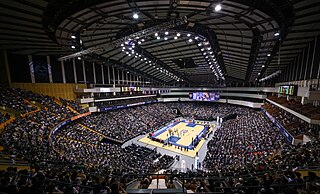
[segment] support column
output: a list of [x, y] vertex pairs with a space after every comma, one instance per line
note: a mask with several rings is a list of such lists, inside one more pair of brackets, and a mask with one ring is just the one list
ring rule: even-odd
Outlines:
[[73, 70], [74, 78], [76, 85], [78, 83], [77, 80], [76, 66], [75, 62], [75, 58], [73, 58]]
[[305, 49], [303, 49], [301, 62], [301, 66], [300, 71], [299, 80], [302, 79], [303, 63], [305, 51]]
[[120, 83], [120, 74], [119, 69], [117, 69], [118, 79], [117, 81], [119, 85]]
[[0, 58], [0, 81], [1, 83], [5, 83], [7, 87], [8, 86], [10, 87], [12, 86], [11, 84], [11, 80], [10, 69], [8, 61], [7, 51], [6, 50], [2, 50], [0, 54], [1, 55]]
[[107, 66], [108, 78], [108, 84], [111, 84], [110, 79], [110, 66]]
[[309, 42], [308, 47], [307, 58], [305, 70], [304, 78], [302, 79], [306, 80], [307, 73], [309, 60], [310, 48], [311, 44]]
[[66, 83], [65, 68], [64, 66], [64, 62], [62, 59], [61, 61], [61, 65], [62, 75], [63, 83]]
[[28, 55], [28, 59], [30, 72], [31, 80], [32, 83], [35, 83], [35, 79], [34, 68], [33, 64], [32, 57], [31, 55]]
[[314, 62], [315, 54], [317, 43], [317, 37], [316, 37], [314, 42], [315, 42], [313, 51], [313, 55], [312, 60], [310, 72], [309, 79], [312, 79], [313, 68]]
[[52, 83], [53, 83], [52, 73], [51, 66], [50, 56], [47, 56], [47, 66], [48, 70], [49, 82]]
[[96, 84], [97, 83], [96, 78], [96, 72], [95, 67], [95, 63], [94, 62], [92, 63], [93, 67], [93, 74], [94, 84]]
[[86, 75], [86, 70], [84, 61], [82, 59], [82, 64], [83, 72], [84, 82], [86, 83], [87, 82]]
[[126, 75], [126, 82], [128, 86], [129, 83], [129, 77], [128, 73], [124, 74]]
[[122, 84], [125, 84], [125, 80], [124, 71], [122, 71]]
[[[113, 88], [115, 88], [115, 73], [114, 66], [112, 66], [113, 80]], [[116, 92], [113, 92], [114, 97], [116, 94]]]
[[101, 70], [102, 80], [102, 84], [105, 84], [104, 69], [104, 66], [102, 64], [101, 66]]

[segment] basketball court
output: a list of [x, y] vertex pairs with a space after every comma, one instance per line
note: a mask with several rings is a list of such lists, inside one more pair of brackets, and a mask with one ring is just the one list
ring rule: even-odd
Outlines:
[[191, 122], [187, 120], [183, 119], [179, 119], [174, 121], [166, 126], [160, 129], [155, 132], [144, 137], [139, 140], [140, 142], [158, 147], [181, 154], [191, 157], [195, 157], [197, 152], [199, 151], [206, 140], [204, 139], [204, 135], [212, 130], [216, 125], [205, 121], [193, 121]]

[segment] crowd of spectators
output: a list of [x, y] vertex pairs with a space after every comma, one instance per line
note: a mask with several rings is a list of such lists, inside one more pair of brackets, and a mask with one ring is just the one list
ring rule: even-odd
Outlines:
[[37, 107], [29, 103], [20, 95], [22, 92], [22, 90], [14, 88], [5, 88], [0, 86], [0, 106], [5, 106], [5, 107], [13, 109], [17, 111], [21, 114], [33, 111], [37, 109]]
[[205, 167], [209, 169], [215, 168], [228, 170], [230, 168], [240, 168], [253, 163], [258, 163], [261, 157], [265, 157], [275, 152], [280, 149], [282, 144], [286, 143], [284, 138], [280, 133], [278, 129], [274, 127], [260, 111], [254, 111], [247, 108], [242, 108], [242, 112], [237, 114], [237, 118], [225, 121], [220, 128], [214, 133], [214, 137], [208, 143], [208, 151], [205, 160]]
[[84, 113], [88, 112], [88, 109], [83, 107], [78, 103], [72, 100], [69, 100], [60, 98], [59, 100], [64, 104], [62, 105], [69, 106], [73, 109], [79, 113]]
[[288, 132], [294, 136], [301, 135], [308, 135], [312, 137], [318, 137], [319, 135], [319, 131], [314, 129], [314, 128], [309, 127], [309, 124], [288, 112], [275, 106], [275, 105], [268, 103], [264, 103], [264, 107], [268, 112], [270, 114], [285, 128]]
[[274, 96], [268, 96], [268, 100], [269, 99], [286, 107], [303, 115], [312, 119], [319, 120], [320, 118], [320, 107], [318, 106], [314, 106], [313, 104], [309, 103], [305, 104], [301, 104], [301, 100], [297, 100], [293, 99], [287, 100], [287, 98]]
[[150, 132], [151, 131], [156, 130], [161, 126], [175, 118], [175, 116], [170, 108], [164, 104], [158, 103], [142, 106], [132, 107], [128, 109], [120, 109], [106, 112], [98, 114], [93, 114], [88, 117], [82, 119], [82, 123], [86, 126], [92, 129], [109, 137], [122, 141], [129, 139], [137, 135]]
[[10, 114], [6, 113], [4, 113], [0, 112], [0, 124], [5, 122], [10, 119]]
[[[196, 178], [205, 176], [216, 177], [207, 179], [207, 186], [212, 191], [231, 193], [253, 193], [249, 185], [260, 186], [260, 193], [294, 193], [303, 186], [291, 186], [291, 184], [318, 180], [317, 176], [311, 173], [304, 179], [294, 170], [320, 165], [319, 141], [313, 141], [306, 144], [293, 145], [288, 144], [277, 128], [273, 126], [261, 112], [247, 108], [234, 106], [226, 104], [219, 105], [210, 103], [187, 102], [158, 103], [115, 110], [91, 115], [68, 124], [57, 130], [50, 139], [49, 134], [56, 125], [77, 114], [66, 107], [71, 106], [79, 112], [84, 111], [73, 102], [58, 104], [54, 98], [18, 89], [2, 89], [0, 95], [5, 95], [5, 99], [0, 98], [0, 103], [27, 115], [17, 118], [6, 127], [2, 135], [2, 142], [9, 152], [19, 158], [29, 161], [32, 165], [37, 167], [35, 172], [18, 171], [12, 168], [0, 172], [1, 183], [0, 190], [9, 193], [40, 193], [48, 192], [67, 193], [95, 193], [125, 190], [125, 181], [114, 180], [115, 176], [126, 174], [143, 174], [166, 168], [174, 161], [171, 156], [161, 155], [154, 150], [134, 144], [124, 148], [114, 142], [102, 143], [101, 139], [107, 137], [122, 141], [130, 139], [137, 135], [154, 131], [178, 116], [207, 120], [213, 120], [218, 116], [223, 118], [231, 114], [236, 114], [237, 118], [224, 121], [207, 145], [208, 150], [202, 166], [207, 171], [188, 172], [186, 176]], [[293, 121], [285, 114], [276, 119], [284, 120], [284, 125]], [[40, 110], [36, 111], [37, 107], [28, 103], [32, 101], [41, 104]], [[197, 182], [200, 192], [204, 186], [204, 182]], [[54, 170], [58, 163], [63, 165], [58, 170]], [[180, 115], [173, 110], [179, 109]], [[275, 185], [284, 185], [284, 187], [274, 186]], [[69, 170], [74, 167], [73, 171]]]

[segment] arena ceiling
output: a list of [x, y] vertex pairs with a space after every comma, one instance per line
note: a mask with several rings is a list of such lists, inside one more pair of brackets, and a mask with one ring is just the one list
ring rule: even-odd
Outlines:
[[[18, 54], [66, 56], [76, 52], [90, 49], [87, 55], [82, 55], [81, 59], [90, 60], [108, 65], [113, 65], [123, 70], [138, 73], [139, 75], [151, 77], [162, 82], [183, 81], [191, 83], [200, 84], [211, 82], [216, 83], [226, 80], [244, 82], [253, 82], [257, 79], [270, 74], [278, 70], [284, 69], [293, 62], [302, 49], [320, 32], [320, 1], [315, 0], [187, 0], [88, 0], [1, 0], [0, 5], [0, 49], [6, 49], [10, 52]], [[138, 19], [133, 19], [133, 13], [138, 13]], [[217, 4], [221, 4], [221, 11], [216, 10]], [[143, 33], [143, 37], [133, 36], [138, 33]], [[280, 62], [279, 64], [279, 45], [281, 49]]]

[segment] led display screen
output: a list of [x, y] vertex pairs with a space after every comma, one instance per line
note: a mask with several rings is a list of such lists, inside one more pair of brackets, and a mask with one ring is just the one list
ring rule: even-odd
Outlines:
[[287, 85], [283, 86], [279, 86], [278, 93], [288, 95], [297, 95], [297, 85]]
[[189, 98], [197, 101], [215, 101], [220, 99], [220, 93], [216, 92], [192, 92], [194, 93], [189, 93]]

